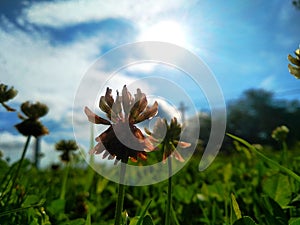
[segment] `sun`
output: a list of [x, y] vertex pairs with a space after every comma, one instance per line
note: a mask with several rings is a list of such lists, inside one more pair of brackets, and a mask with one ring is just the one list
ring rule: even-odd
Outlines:
[[187, 41], [184, 28], [180, 23], [173, 21], [162, 21], [158, 23], [146, 28], [142, 29], [141, 33], [138, 39], [138, 41], [159, 41], [171, 43], [176, 44], [181, 46], [185, 46], [187, 45]]

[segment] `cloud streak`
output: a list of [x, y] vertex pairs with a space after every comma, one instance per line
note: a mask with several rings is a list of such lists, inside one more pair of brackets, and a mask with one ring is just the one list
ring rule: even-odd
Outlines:
[[119, 1], [115, 0], [109, 1], [104, 1], [92, 0], [88, 1], [80, 0], [75, 1], [67, 0], [69, 1], [51, 2], [42, 2], [34, 4], [24, 10], [21, 18], [25, 21], [41, 26], [48, 26], [57, 28], [76, 24], [102, 20], [109, 18], [118, 18], [129, 19], [133, 21], [145, 21], [157, 16], [159, 14], [178, 9], [183, 5], [184, 0], [177, 0], [172, 2], [172, 5], [168, 0], [163, 0], [158, 3], [153, 1], [146, 1], [142, 2], [137, 0], [131, 1]]

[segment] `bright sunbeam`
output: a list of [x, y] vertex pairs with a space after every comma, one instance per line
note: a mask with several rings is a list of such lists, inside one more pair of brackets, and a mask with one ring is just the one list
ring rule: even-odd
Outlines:
[[158, 41], [167, 42], [175, 44], [182, 46], [186, 46], [187, 44], [187, 40], [185, 35], [185, 31], [182, 25], [174, 21], [162, 21], [152, 26], [142, 29], [141, 33], [138, 39], [140, 41]]

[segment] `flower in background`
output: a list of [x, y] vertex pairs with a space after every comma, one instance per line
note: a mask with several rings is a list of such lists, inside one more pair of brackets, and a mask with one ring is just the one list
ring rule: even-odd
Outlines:
[[158, 119], [155, 124], [152, 132], [145, 128], [145, 132], [149, 135], [149, 138], [154, 145], [157, 146], [155, 150], [162, 150], [163, 152], [163, 162], [166, 162], [166, 160], [169, 156], [173, 156], [174, 154], [175, 159], [176, 159], [181, 162], [184, 162], [184, 160], [180, 153], [176, 150], [177, 146], [184, 148], [190, 147], [191, 144], [186, 142], [180, 141], [180, 137], [182, 129], [181, 125], [178, 123], [176, 118], [174, 117], [171, 121], [169, 126], [166, 119]]
[[19, 118], [23, 120], [22, 122], [16, 125], [15, 126], [18, 131], [25, 136], [28, 136], [33, 135], [31, 136], [37, 137], [48, 134], [49, 132], [47, 128], [39, 121], [39, 118], [42, 117], [48, 113], [48, 107], [44, 104], [37, 102], [33, 104], [28, 101], [21, 105], [21, 110], [25, 116], [19, 114]]
[[71, 160], [72, 156], [71, 154], [72, 152], [77, 150], [79, 148], [74, 140], [61, 140], [55, 144], [55, 149], [62, 152], [62, 155], [61, 153], [60, 157], [63, 162], [69, 162]]
[[5, 102], [6, 102], [12, 99], [17, 95], [18, 91], [16, 90], [12, 87], [8, 89], [8, 86], [2, 83], [0, 85], [0, 102], [3, 107], [8, 111], [14, 111], [16, 110], [12, 108], [5, 104]]
[[273, 130], [272, 135], [271, 135], [273, 139], [275, 139], [277, 141], [281, 142], [285, 141], [289, 132], [289, 130], [286, 126], [282, 125], [284, 126], [280, 126]]
[[146, 151], [154, 149], [152, 145], [144, 136], [140, 129], [139, 129], [134, 125], [145, 120], [150, 119], [157, 114], [158, 108], [158, 103], [156, 102], [150, 107], [148, 106], [148, 102], [145, 94], [139, 89], [137, 89], [137, 93], [133, 97], [127, 89], [125, 84], [122, 90], [122, 96], [120, 96], [118, 90], [115, 101], [111, 94], [113, 90], [107, 88], [105, 96], [101, 96], [99, 104], [100, 109], [104, 112], [109, 120], [100, 117], [95, 114], [87, 107], [85, 107], [85, 112], [90, 122], [97, 124], [109, 125], [109, 128], [97, 137], [96, 140], [98, 143], [90, 152], [90, 154], [100, 154], [104, 151], [103, 158], [116, 159], [115, 164], [120, 160], [125, 163], [127, 163], [129, 157], [134, 162], [136, 162], [138, 158], [145, 160], [147, 159]]
[[300, 79], [300, 48], [295, 51], [295, 53], [296, 57], [294, 57], [289, 54], [288, 56], [288, 60], [293, 64], [295, 65], [288, 64], [288, 66], [289, 72], [297, 78]]

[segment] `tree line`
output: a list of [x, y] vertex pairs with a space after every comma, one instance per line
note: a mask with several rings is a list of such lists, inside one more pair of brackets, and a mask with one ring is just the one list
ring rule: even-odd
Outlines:
[[[294, 146], [299, 143], [300, 137], [300, 100], [289, 100], [277, 99], [272, 92], [261, 89], [249, 89], [243, 93], [241, 97], [228, 103], [227, 106], [227, 125], [226, 132], [239, 136], [251, 143], [256, 143], [273, 147], [278, 147], [278, 143], [271, 137], [272, 132], [277, 126], [285, 125], [290, 131], [287, 137], [287, 145]], [[210, 132], [210, 117], [200, 114], [200, 135], [199, 139], [202, 140], [205, 145], [208, 140]], [[231, 140], [225, 137], [223, 144], [222, 149], [227, 151], [232, 149]]]

